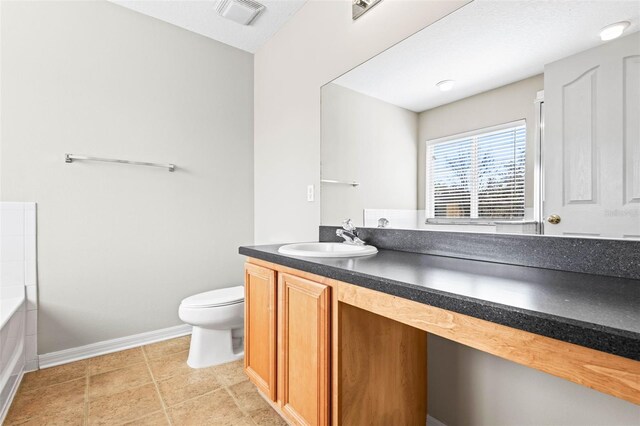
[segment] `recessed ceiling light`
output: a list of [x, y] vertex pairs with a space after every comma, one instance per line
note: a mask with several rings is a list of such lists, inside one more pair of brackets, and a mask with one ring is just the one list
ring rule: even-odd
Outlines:
[[454, 86], [455, 82], [452, 80], [444, 80], [439, 82], [435, 85], [440, 89], [440, 91], [446, 92], [444, 91], [450, 91]]
[[601, 29], [600, 36], [601, 40], [606, 41], [612, 40], [621, 36], [628, 26], [629, 28], [630, 22], [626, 21], [622, 21], [607, 26]]

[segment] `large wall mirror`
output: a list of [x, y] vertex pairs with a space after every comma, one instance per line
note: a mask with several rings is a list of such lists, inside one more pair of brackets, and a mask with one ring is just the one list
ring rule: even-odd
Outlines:
[[638, 1], [500, 1], [476, 0], [322, 87], [322, 225], [339, 225], [348, 217], [358, 226], [476, 232], [516, 233], [640, 240], [640, 31]]

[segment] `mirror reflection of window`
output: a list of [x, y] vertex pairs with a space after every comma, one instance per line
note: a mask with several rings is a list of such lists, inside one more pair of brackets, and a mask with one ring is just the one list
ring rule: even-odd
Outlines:
[[526, 125], [524, 121], [519, 121], [427, 142], [427, 214], [427, 222], [436, 222], [440, 220], [464, 218], [470, 220], [522, 220], [525, 216], [525, 170], [526, 148]]

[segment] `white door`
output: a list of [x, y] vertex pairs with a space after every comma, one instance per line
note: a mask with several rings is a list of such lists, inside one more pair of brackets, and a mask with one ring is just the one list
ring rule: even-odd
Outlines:
[[[544, 234], [551, 235], [596, 236], [614, 238], [640, 239], [640, 33], [636, 33], [547, 65], [544, 72], [545, 122], [543, 151], [544, 171]], [[554, 224], [548, 219], [553, 215], [559, 216], [561, 222]]]

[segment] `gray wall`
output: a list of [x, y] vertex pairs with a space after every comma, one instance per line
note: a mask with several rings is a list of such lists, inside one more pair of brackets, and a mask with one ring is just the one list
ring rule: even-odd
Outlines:
[[363, 226], [363, 209], [404, 209], [415, 210], [417, 206], [417, 186], [418, 114], [413, 112], [334, 84], [328, 84], [322, 88], [322, 138], [321, 149], [322, 179], [328, 179], [360, 182], [359, 187], [331, 184], [321, 184], [322, 225], [340, 225], [345, 218], [351, 218], [357, 226]]
[[[176, 310], [181, 299], [194, 293], [225, 286], [242, 284], [242, 261], [236, 247], [253, 241], [253, 55], [107, 2], [2, 2], [1, 40], [2, 64], [2, 200], [38, 202], [39, 312], [39, 353], [45, 353], [180, 324]], [[179, 168], [174, 174], [161, 169], [83, 162], [65, 164], [63, 159], [65, 152], [145, 161], [174, 162]]]
[[533, 199], [535, 140], [535, 111], [534, 102], [537, 92], [543, 89], [544, 83], [542, 74], [520, 81], [419, 113], [419, 156], [418, 164], [419, 172], [418, 189], [419, 205], [421, 209], [425, 209], [425, 171], [426, 141], [523, 119], [526, 120], [527, 129], [526, 174], [525, 189], [526, 207], [533, 207]]
[[[320, 168], [320, 87], [356, 65], [432, 22], [439, 16], [460, 6], [465, 2], [444, 1], [440, 2], [386, 1], [354, 23], [350, 17], [350, 2], [320, 2], [310, 1], [255, 55], [255, 165], [256, 243], [317, 240], [320, 211], [318, 203], [306, 203], [306, 184], [319, 184]], [[640, 414], [637, 406], [528, 368], [515, 366], [511, 363], [450, 342], [432, 343], [429, 350], [430, 374], [429, 413], [451, 425], [483, 425], [534, 424], [539, 425], [632, 424]]]
[[622, 425], [637, 426], [640, 422], [640, 407], [631, 403], [494, 356], [430, 334], [428, 341], [429, 414], [449, 426], [471, 425], [476, 426], [606, 426]]

